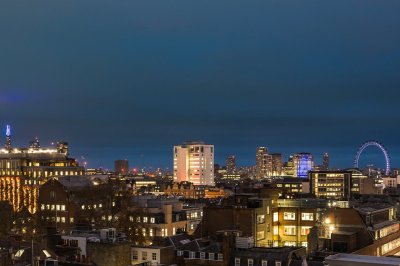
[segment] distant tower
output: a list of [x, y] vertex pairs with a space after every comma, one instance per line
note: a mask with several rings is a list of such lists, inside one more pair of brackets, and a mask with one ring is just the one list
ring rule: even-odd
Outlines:
[[268, 175], [270, 176], [272, 171], [272, 156], [268, 154], [268, 148], [266, 147], [258, 147], [256, 150], [256, 178], [261, 179]]
[[314, 161], [313, 156], [309, 153], [298, 153], [293, 157], [294, 169], [294, 177], [308, 177], [308, 171], [313, 171], [314, 169]]
[[68, 155], [68, 142], [66, 142], [59, 140], [61, 141], [57, 141], [57, 152], [59, 153], [63, 153]]
[[226, 166], [227, 174], [232, 174], [236, 173], [237, 168], [236, 161], [234, 156], [230, 157], [227, 157], [226, 160]]
[[5, 148], [5, 149], [10, 150], [12, 149], [11, 140], [11, 136], [10, 125], [7, 125], [6, 133]]
[[328, 153], [325, 153], [323, 157], [323, 170], [325, 171], [329, 171], [329, 157]]
[[39, 149], [40, 147], [40, 145], [37, 136], [36, 138], [30, 141], [29, 144], [29, 148], [35, 149]]
[[272, 154], [271, 153], [272, 161], [272, 175], [274, 176], [278, 176], [282, 175], [282, 154], [276, 153]]
[[114, 170], [115, 174], [120, 175], [127, 175], [129, 171], [129, 162], [126, 158], [125, 160], [117, 160], [115, 161], [115, 165]]

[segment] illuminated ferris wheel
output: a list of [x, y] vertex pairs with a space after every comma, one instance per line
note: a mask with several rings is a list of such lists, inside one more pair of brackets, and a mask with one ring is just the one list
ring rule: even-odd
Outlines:
[[386, 175], [389, 175], [391, 171], [390, 159], [389, 155], [387, 151], [383, 145], [377, 141], [373, 140], [370, 140], [361, 145], [358, 150], [356, 154], [356, 156], [354, 160], [354, 168], [358, 168], [358, 163], [360, 155], [365, 148], [369, 146], [375, 146], [380, 148], [384, 154], [385, 155], [386, 163]]

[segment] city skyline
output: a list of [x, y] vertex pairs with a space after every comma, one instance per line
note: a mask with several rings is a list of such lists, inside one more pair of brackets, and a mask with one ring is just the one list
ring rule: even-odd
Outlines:
[[[120, 160], [128, 160], [131, 164], [130, 170], [137, 169], [136, 164], [140, 161], [143, 154], [138, 155], [140, 156], [133, 155], [111, 159], [104, 164], [96, 164], [97, 161], [93, 161], [93, 158], [89, 158], [70, 150], [72, 157], [76, 158], [80, 164], [87, 163], [86, 168], [101, 168], [113, 171], [115, 161]], [[362, 152], [359, 159], [359, 168], [362, 169], [369, 164], [373, 164], [374, 168], [384, 169], [386, 165], [385, 156], [379, 148], [372, 146], [368, 146], [365, 151]], [[173, 163], [172, 158], [169, 166], [166, 158], [161, 159], [159, 164], [156, 164], [156, 161], [151, 161], [146, 166], [141, 162], [140, 170], [144, 167], [147, 171], [151, 166], [154, 171], [159, 167], [163, 170], [172, 170]], [[248, 151], [244, 152], [239, 152], [229, 155], [220, 154], [217, 150], [215, 158], [215, 163], [225, 167], [227, 157], [233, 156], [236, 160], [237, 156], [236, 154], [248, 154]], [[254, 159], [239, 158], [238, 168], [241, 167], [256, 166], [256, 150], [259, 148], [254, 148]], [[277, 153], [282, 155], [282, 162], [285, 163], [290, 155], [303, 152], [281, 153], [278, 151], [271, 151], [267, 146], [268, 154], [275, 154]], [[15, 145], [15, 138], [11, 137], [12, 148], [28, 148], [28, 144], [34, 140], [39, 144], [40, 140], [37, 136], [33, 138], [25, 145]], [[315, 165], [323, 165], [323, 156], [330, 153], [325, 151], [323, 154], [313, 154]], [[347, 167], [340, 167], [333, 165], [330, 167], [335, 167], [339, 169], [353, 168], [353, 165], [355, 156], [354, 155], [351, 162], [346, 162]], [[50, 142], [48, 145], [42, 143], [41, 148], [54, 148], [58, 140]], [[7, 134], [10, 132], [10, 125], [5, 125]], [[9, 140], [5, 134], [4, 137], [5, 143], [9, 144]], [[390, 156], [392, 168], [397, 168]], [[77, 150], [82, 150], [82, 149], [76, 146]], [[105, 158], [108, 156], [104, 155], [100, 158]], [[171, 157], [173, 153], [171, 150]], [[347, 158], [349, 156], [343, 155]], [[390, 149], [389, 152], [389, 157], [390, 155]]]
[[[394, 168], [400, 166], [399, 115], [395, 110], [400, 93], [400, 49], [398, 1], [375, 2], [371, 1], [317, 2], [220, 1], [213, 3], [179, 1], [150, 3], [137, 1], [126, 1], [118, 4], [100, 0], [81, 2], [79, 8], [69, 2], [27, 2], [21, 7], [19, 3], [11, 1], [3, 3], [0, 12], [0, 32], [2, 39], [0, 54], [0, 125], [11, 124], [14, 147], [26, 147], [31, 139], [38, 137], [43, 148], [60, 139], [69, 142], [71, 154], [76, 157], [84, 156], [91, 168], [103, 167], [112, 169], [115, 160], [127, 158], [134, 169], [143, 154], [142, 165], [148, 167], [172, 168], [172, 147], [188, 140], [200, 140], [215, 146], [215, 162], [223, 165], [226, 157], [235, 155], [238, 166], [255, 165], [255, 148], [265, 146], [273, 153], [291, 154], [306, 152], [313, 154], [316, 164], [322, 164], [322, 155], [328, 151], [330, 158], [330, 167], [344, 168], [351, 167], [357, 148], [367, 140], [376, 139], [387, 147]], [[380, 150], [370, 147], [362, 156], [360, 166], [372, 163], [384, 168], [384, 158]]]

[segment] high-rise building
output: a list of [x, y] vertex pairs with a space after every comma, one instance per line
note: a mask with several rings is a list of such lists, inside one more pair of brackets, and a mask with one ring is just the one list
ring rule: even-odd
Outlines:
[[256, 176], [258, 179], [262, 179], [266, 176], [271, 175], [272, 167], [272, 156], [268, 155], [268, 148], [266, 147], [258, 147], [256, 150]]
[[276, 153], [275, 154], [271, 154], [272, 162], [272, 175], [275, 176], [281, 176], [282, 174], [282, 154]]
[[173, 154], [174, 166], [174, 181], [179, 182], [186, 181], [191, 182], [195, 185], [214, 185], [214, 145], [207, 145], [200, 141], [198, 142], [185, 142], [181, 145], [174, 146]]
[[11, 140], [11, 134], [10, 127], [11, 126], [7, 125], [6, 132], [5, 148], [6, 150], [10, 150], [12, 149]]
[[58, 153], [61, 153], [69, 155], [68, 154], [68, 142], [63, 141], [59, 140], [61, 141], [57, 141], [57, 149]]
[[36, 138], [30, 141], [29, 144], [29, 148], [33, 149], [37, 149], [41, 148], [40, 144], [37, 137]]
[[328, 153], [325, 153], [323, 157], [323, 170], [325, 171], [329, 171], [329, 157]]
[[129, 172], [129, 162], [126, 158], [125, 160], [116, 160], [115, 162], [115, 166], [114, 171], [116, 175], [127, 175]]
[[308, 153], [297, 153], [293, 158], [294, 172], [294, 176], [297, 177], [308, 177], [308, 171], [313, 171], [314, 169], [314, 160], [312, 154]]
[[284, 165], [283, 169], [284, 175], [288, 176], [292, 176], [294, 175], [293, 171], [294, 173], [293, 167], [294, 169], [293, 164], [294, 166], [293, 161], [293, 155], [290, 155], [288, 160]]
[[232, 174], [236, 173], [237, 167], [236, 163], [235, 156], [231, 156], [233, 157], [227, 157], [226, 160], [226, 168], [227, 174]]

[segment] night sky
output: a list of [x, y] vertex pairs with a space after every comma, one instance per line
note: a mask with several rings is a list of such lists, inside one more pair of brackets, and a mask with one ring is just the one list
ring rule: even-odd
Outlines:
[[[16, 1], [0, 2], [0, 128], [4, 137], [6, 124], [11, 124], [13, 147], [27, 147], [29, 140], [38, 137], [42, 147], [49, 147], [51, 142], [60, 139], [68, 141], [71, 157], [85, 157], [89, 167], [113, 168], [115, 159], [129, 159], [131, 168], [135, 168], [142, 153], [142, 167], [172, 167], [172, 146], [190, 140], [202, 140], [215, 146], [216, 163], [225, 164], [225, 157], [235, 155], [239, 166], [255, 165], [255, 147], [268, 146], [271, 153], [293, 154], [307, 151], [314, 155], [316, 164], [322, 164], [322, 153], [329, 152], [332, 167], [351, 168], [356, 149], [366, 140], [375, 139], [383, 143], [390, 153], [393, 167], [400, 167], [400, 113], [398, 109], [400, 96], [400, 1], [220, 1], [135, 1], [86, 0], [82, 1]], [[368, 147], [360, 161], [361, 166], [371, 163], [384, 168], [384, 157], [378, 148]]]

